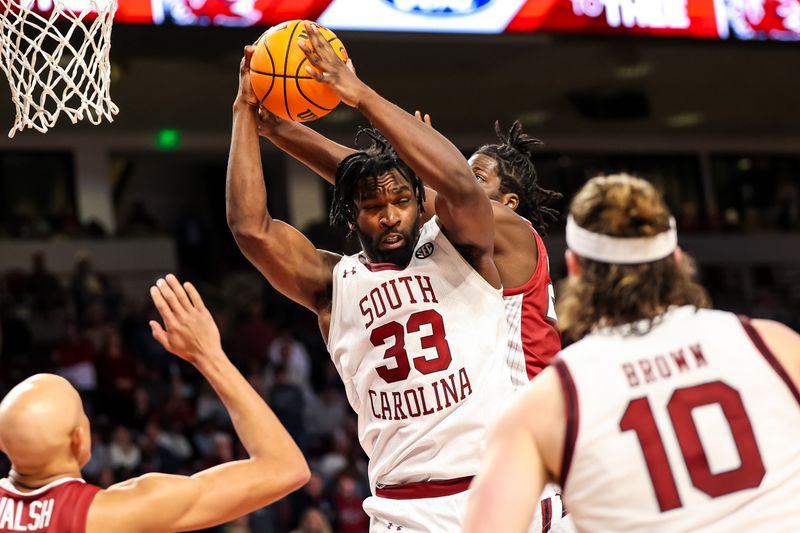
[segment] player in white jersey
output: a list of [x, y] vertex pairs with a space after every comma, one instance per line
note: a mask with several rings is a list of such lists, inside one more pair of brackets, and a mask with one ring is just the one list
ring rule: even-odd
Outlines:
[[[501, 353], [507, 336], [500, 277], [493, 259], [492, 208], [462, 155], [450, 142], [374, 92], [340, 61], [314, 25], [306, 23], [311, 46], [300, 44], [313, 67], [308, 73], [337, 91], [343, 102], [359, 109], [392, 143], [368, 129], [373, 145], [344, 159], [338, 167], [331, 219], [347, 223], [358, 236], [364, 252], [348, 258], [316, 249], [299, 231], [269, 216], [259, 151], [257, 125], [258, 102], [250, 87], [248, 62], [253, 47], [247, 47], [240, 71], [240, 90], [234, 108], [234, 121], [228, 176], [228, 221], [241, 250], [279, 291], [318, 314], [321, 331], [359, 419], [359, 438], [370, 459], [369, 474], [373, 495], [365, 503], [373, 531], [436, 532], [460, 531], [468, 487], [479, 466], [488, 425], [498, 415], [510, 392]], [[437, 216], [419, 228], [424, 191], [420, 177], [437, 188]]]
[[[468, 160], [478, 182], [492, 202], [494, 221], [494, 260], [502, 281], [506, 316], [509, 327], [508, 343], [502, 354], [506, 361], [511, 386], [516, 391], [536, 376], [561, 349], [560, 335], [556, 327], [553, 287], [551, 283], [547, 251], [539, 232], [545, 230], [548, 223], [557, 218], [557, 212], [546, 206], [561, 195], [539, 186], [533, 160], [533, 152], [542, 142], [525, 133], [517, 120], [506, 134], [494, 124], [500, 143], [483, 145]], [[283, 120], [261, 109], [258, 133], [334, 185], [338, 164], [355, 151], [351, 148], [338, 144], [300, 123]], [[549, 484], [540, 502], [540, 512], [535, 516], [531, 531], [538, 533], [557, 532], [566, 533], [572, 530], [560, 497], [560, 488]], [[428, 186], [425, 190], [425, 207], [421, 220], [428, 220], [436, 214], [436, 191]], [[415, 117], [432, 127], [430, 116], [416, 112]]]
[[530, 501], [548, 479], [561, 480], [567, 505], [579, 530], [604, 532], [701, 531], [796, 531], [800, 529], [800, 391], [800, 336], [777, 322], [744, 319], [729, 313], [706, 309], [706, 292], [692, 280], [688, 258], [678, 248], [674, 221], [655, 189], [646, 182], [626, 175], [592, 179], [574, 198], [567, 227], [569, 281], [558, 307], [560, 326], [577, 341], [566, 349], [515, 402], [492, 430], [487, 457], [474, 484], [466, 520], [466, 532], [523, 531], [533, 511]]

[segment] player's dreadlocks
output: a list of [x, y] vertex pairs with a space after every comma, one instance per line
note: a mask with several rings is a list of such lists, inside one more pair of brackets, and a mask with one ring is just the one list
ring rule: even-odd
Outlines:
[[495, 121], [495, 130], [501, 144], [487, 144], [478, 149], [475, 154], [483, 154], [492, 158], [497, 162], [500, 181], [500, 190], [501, 194], [514, 193], [519, 197], [519, 204], [516, 211], [531, 222], [540, 234], [544, 234], [548, 224], [558, 219], [558, 211], [546, 205], [561, 197], [560, 193], [542, 188], [538, 185], [536, 172], [533, 161], [534, 149], [544, 143], [522, 132], [522, 124], [518, 121], [514, 122], [506, 135], [502, 132], [499, 121]]
[[375, 128], [361, 128], [356, 135], [356, 144], [364, 134], [370, 139], [371, 143], [367, 149], [358, 151], [348, 156], [339, 163], [336, 171], [334, 193], [329, 218], [331, 225], [342, 223], [354, 226], [356, 222], [354, 206], [355, 202], [354, 194], [360, 179], [367, 177], [378, 177], [392, 170], [396, 170], [408, 180], [415, 195], [420, 213], [424, 211], [425, 190], [421, 180], [397, 154], [386, 139]]

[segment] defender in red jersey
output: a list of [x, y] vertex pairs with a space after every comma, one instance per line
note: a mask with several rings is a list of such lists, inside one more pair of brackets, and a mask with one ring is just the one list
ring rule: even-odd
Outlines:
[[660, 531], [798, 531], [800, 514], [796, 501], [800, 488], [800, 335], [778, 322], [742, 319], [728, 312], [708, 309], [707, 293], [692, 279], [691, 263], [677, 246], [676, 224], [654, 186], [643, 180], [624, 175], [594, 178], [573, 199], [567, 224], [567, 262], [569, 279], [558, 304], [560, 327], [575, 339], [514, 403], [493, 428], [484, 464], [475, 480], [465, 524], [467, 532], [524, 532], [533, 511], [531, 500], [548, 480], [560, 480], [565, 498], [578, 531], [622, 531], [633, 533]]
[[188, 283], [181, 285], [172, 274], [151, 288], [151, 296], [164, 321], [165, 327], [152, 320], [153, 336], [169, 351], [194, 365], [218, 393], [250, 458], [220, 465], [190, 477], [159, 474], [150, 474], [123, 482], [103, 490], [82, 481], [80, 470], [90, 459], [90, 425], [78, 393], [64, 378], [49, 374], [34, 375], [14, 387], [0, 403], [0, 450], [7, 454], [12, 464], [8, 477], [0, 480], [0, 533], [23, 531], [58, 533], [104, 533], [167, 532], [200, 529], [223, 523], [262, 507], [303, 485], [311, 475], [302, 454], [282, 425], [256, 392], [230, 362], [222, 350], [217, 327], [194, 287]]

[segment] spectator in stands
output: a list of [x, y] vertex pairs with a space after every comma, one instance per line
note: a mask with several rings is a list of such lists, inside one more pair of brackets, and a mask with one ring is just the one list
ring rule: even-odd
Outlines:
[[317, 396], [313, 397], [308, 409], [307, 410], [307, 428], [310, 435], [319, 436], [330, 436], [339, 428], [343, 427], [346, 416], [350, 409], [345, 397], [338, 387], [329, 385]]
[[234, 352], [238, 359], [242, 360], [246, 367], [251, 368], [253, 364], [263, 366], [267, 358], [271, 344], [276, 337], [276, 330], [273, 324], [265, 319], [263, 302], [259, 299], [254, 299], [246, 304], [246, 308], [238, 322], [235, 328], [234, 336], [235, 348]]
[[333, 533], [329, 522], [325, 515], [318, 509], [312, 507], [307, 510], [303, 516], [298, 529], [296, 529], [291, 533]]
[[52, 352], [52, 363], [58, 367], [57, 373], [69, 380], [76, 389], [83, 394], [95, 392], [97, 385], [97, 379], [94, 358], [95, 351], [93, 343], [83, 333], [75, 322], [70, 320], [65, 325], [66, 336], [55, 347]]
[[93, 268], [89, 254], [85, 251], [77, 254], [76, 259], [75, 267], [71, 278], [70, 287], [74, 304], [78, 319], [81, 323], [85, 320], [87, 309], [91, 302], [96, 301], [105, 301], [109, 294], [109, 284], [107, 279], [104, 275], [97, 272]]
[[97, 427], [93, 427], [91, 438], [91, 456], [90, 460], [84, 467], [82, 471], [90, 482], [94, 482], [98, 480], [102, 470], [111, 468], [111, 459], [110, 448], [106, 441]]
[[110, 447], [110, 452], [111, 468], [114, 470], [116, 479], [125, 479], [133, 476], [140, 464], [141, 460], [141, 450], [134, 441], [129, 430], [124, 426], [119, 425], [115, 428], [112, 441]]
[[48, 270], [46, 263], [46, 257], [43, 252], [39, 251], [32, 255], [32, 269], [29, 275], [28, 282], [28, 290], [30, 295], [33, 308], [40, 311], [51, 309], [65, 304], [65, 297], [62, 285], [57, 276]]
[[365, 495], [359, 493], [355, 476], [348, 472], [344, 472], [337, 477], [333, 501], [336, 514], [336, 531], [340, 533], [368, 533], [370, 521], [368, 516], [364, 511], [362, 505]]
[[281, 329], [279, 336], [273, 341], [269, 350], [270, 360], [274, 366], [283, 366], [285, 369], [287, 381], [293, 383], [302, 389], [305, 394], [309, 394], [311, 366], [310, 357], [305, 347], [294, 336], [289, 325], [284, 325]]
[[335, 512], [333, 504], [325, 493], [325, 485], [321, 475], [316, 471], [312, 470], [311, 477], [304, 487], [289, 496], [290, 518], [290, 523], [292, 527], [300, 525], [301, 530], [304, 514], [308, 509], [315, 509], [325, 517], [327, 521], [331, 521], [335, 516]]
[[305, 450], [306, 440], [306, 433], [304, 416], [305, 408], [305, 399], [302, 389], [295, 383], [289, 380], [286, 364], [278, 364], [274, 372], [274, 383], [269, 393], [268, 402], [278, 418], [295, 441], [301, 450]]
[[121, 335], [117, 329], [112, 328], [107, 332], [103, 348], [94, 359], [98, 378], [100, 401], [108, 415], [114, 420], [123, 420], [130, 421], [130, 415], [133, 410], [132, 398], [139, 382], [140, 370], [140, 363], [124, 349]]

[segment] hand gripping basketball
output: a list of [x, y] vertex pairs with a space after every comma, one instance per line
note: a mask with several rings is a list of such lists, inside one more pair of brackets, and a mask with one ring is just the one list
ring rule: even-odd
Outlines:
[[254, 92], [250, 79], [250, 62], [255, 49], [253, 45], [249, 45], [244, 47], [243, 57], [240, 63], [239, 84], [239, 89], [236, 101], [255, 107], [259, 106], [259, 101]]
[[335, 53], [331, 45], [320, 32], [316, 24], [305, 21], [304, 26], [309, 37], [308, 41], [298, 40], [298, 44], [311, 65], [305, 66], [305, 71], [317, 81], [331, 87], [338, 95], [344, 103], [352, 107], [357, 107], [361, 97], [368, 88], [356, 75], [351, 59], [344, 64]]

